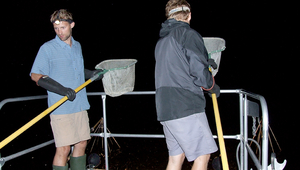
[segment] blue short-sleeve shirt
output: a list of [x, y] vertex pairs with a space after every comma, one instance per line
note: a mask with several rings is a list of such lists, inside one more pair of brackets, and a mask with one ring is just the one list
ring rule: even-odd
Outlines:
[[[75, 89], [85, 82], [84, 71], [84, 65], [81, 47], [80, 43], [76, 41], [72, 38], [72, 46], [60, 40], [57, 35], [55, 38], [43, 44], [40, 48], [36, 57], [30, 73], [34, 73], [38, 74], [47, 75], [64, 86], [70, 88]], [[76, 94], [75, 100], [71, 101], [68, 100], [52, 112], [51, 114], [57, 114], [55, 115], [65, 114], [69, 114], [79, 112], [85, 110], [89, 110], [90, 106], [87, 99], [86, 88], [84, 88]], [[48, 95], [48, 105], [50, 106], [60, 100], [63, 96], [57, 94], [52, 92], [47, 91]]]

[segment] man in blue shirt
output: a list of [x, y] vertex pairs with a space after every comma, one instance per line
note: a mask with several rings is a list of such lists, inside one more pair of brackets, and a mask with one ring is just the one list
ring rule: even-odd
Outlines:
[[30, 74], [32, 80], [36, 82], [38, 86], [40, 86], [46, 89], [48, 93], [48, 106], [52, 105], [62, 98], [62, 96], [67, 96], [69, 99], [50, 114], [51, 124], [56, 146], [56, 151], [53, 162], [53, 169], [58, 170], [67, 170], [68, 168], [67, 160], [71, 145], [74, 145], [74, 149], [70, 159], [70, 165], [73, 170], [81, 170], [86, 169], [86, 158], [85, 151], [88, 139], [90, 139], [90, 134], [89, 119], [87, 113], [87, 111], [90, 107], [87, 97], [85, 88], [80, 91], [76, 94], [74, 89], [84, 83], [86, 79], [90, 78], [101, 70], [91, 71], [84, 68], [82, 52], [80, 43], [74, 40], [72, 36], [72, 29], [75, 25], [71, 14], [66, 10], [62, 9], [54, 12], [51, 16], [51, 21], [57, 36], [52, 40], [45, 43], [41, 46], [35, 60]]

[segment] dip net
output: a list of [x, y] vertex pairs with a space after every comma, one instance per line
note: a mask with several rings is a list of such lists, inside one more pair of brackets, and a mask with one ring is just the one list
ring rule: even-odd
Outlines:
[[104, 89], [104, 90], [106, 94], [112, 97], [116, 97], [121, 95], [125, 93], [133, 91], [134, 87], [135, 79], [135, 63], [138, 61], [134, 59], [115, 59], [111, 60], [106, 60], [98, 64], [95, 68], [98, 69], [103, 69], [105, 74], [104, 73], [102, 81]]
[[225, 50], [225, 40], [221, 38], [217, 38], [211, 37], [213, 38], [208, 37], [210, 38], [203, 38], [205, 46], [208, 52], [209, 58], [213, 58], [216, 63], [218, 67], [217, 69], [214, 69], [212, 68], [211, 67], [213, 76], [215, 76], [216, 75], [218, 71], [221, 59], [221, 52]]

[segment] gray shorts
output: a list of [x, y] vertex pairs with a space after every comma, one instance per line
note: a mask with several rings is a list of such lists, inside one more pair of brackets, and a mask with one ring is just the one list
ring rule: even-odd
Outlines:
[[188, 116], [183, 118], [162, 122], [164, 132], [166, 139], [167, 146], [169, 151], [169, 156], [173, 156], [178, 155], [184, 153], [188, 161], [193, 161], [200, 156], [212, 153], [218, 150], [215, 140], [213, 138], [207, 119], [206, 115], [203, 111], [203, 113], [199, 113]]

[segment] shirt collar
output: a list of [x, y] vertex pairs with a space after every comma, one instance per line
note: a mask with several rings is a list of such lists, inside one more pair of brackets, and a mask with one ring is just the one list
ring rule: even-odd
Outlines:
[[[63, 48], [65, 48], [66, 46], [70, 46], [68, 44], [62, 41], [61, 40], [57, 35], [56, 35], [55, 39], [58, 44]], [[71, 36], [72, 46], [76, 44], [74, 38], [73, 40], [73, 36], [72, 38]]]

